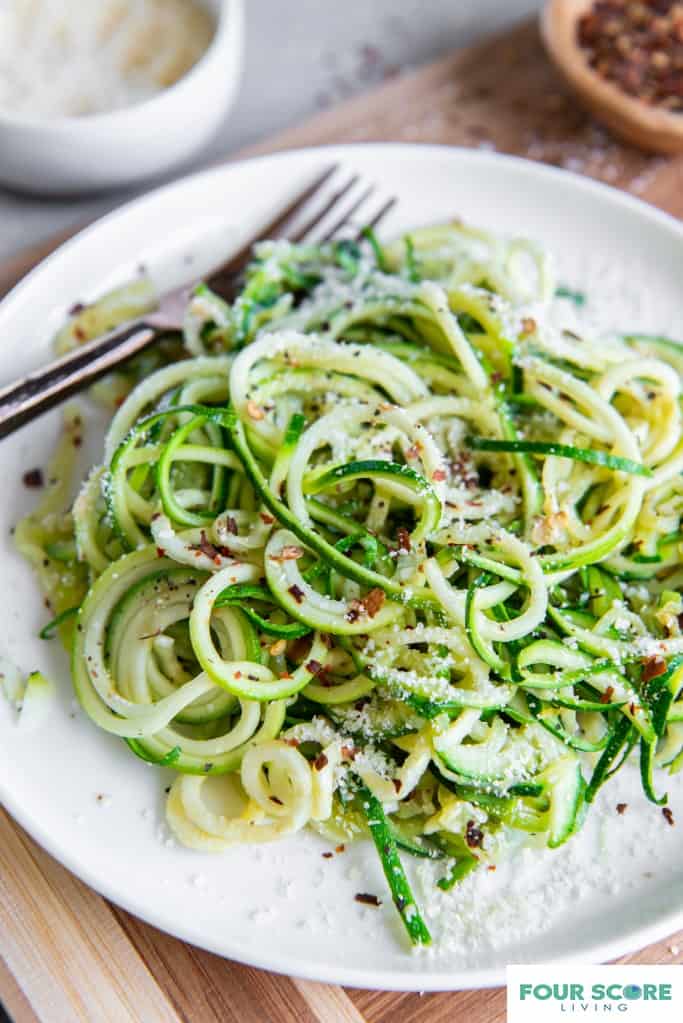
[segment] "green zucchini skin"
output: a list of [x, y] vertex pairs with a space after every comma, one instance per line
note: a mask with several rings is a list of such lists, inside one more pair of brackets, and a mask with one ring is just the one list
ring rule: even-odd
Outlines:
[[472, 450], [526, 454], [549, 455], [600, 466], [614, 470], [649, 477], [653, 474], [651, 470], [643, 464], [605, 452], [556, 443], [518, 440], [497, 440], [469, 436], [466, 442]]
[[[401, 857], [435, 861], [444, 892], [496, 857], [500, 834], [536, 835], [554, 850], [576, 835], [599, 792], [630, 758], [638, 759], [644, 799], [665, 808], [668, 786], [661, 777], [683, 769], [683, 345], [669, 338], [632, 333], [596, 341], [559, 333], [545, 315], [558, 290], [544, 255], [531, 242], [498, 238], [457, 223], [415, 230], [390, 244], [366, 229], [361, 240], [318, 245], [259, 244], [237, 300], [228, 304], [203, 285], [194, 290], [186, 311], [182, 340], [191, 357], [178, 361], [178, 340], [116, 377], [115, 411], [102, 456], [73, 505], [62, 479], [74, 453], [67, 442], [41, 507], [18, 527], [18, 544], [39, 572], [55, 616], [39, 633], [71, 644], [74, 691], [93, 725], [121, 739], [133, 756], [172, 775], [167, 820], [181, 843], [217, 852], [237, 842], [276, 840], [310, 825], [340, 841], [371, 838], [406, 935], [413, 945], [430, 944], [429, 919], [418, 908]], [[111, 312], [110, 300], [94, 310], [96, 323]]]

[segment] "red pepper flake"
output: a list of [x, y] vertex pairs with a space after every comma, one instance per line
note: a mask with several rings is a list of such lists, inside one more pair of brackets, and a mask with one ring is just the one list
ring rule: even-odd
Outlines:
[[42, 470], [39, 468], [35, 468], [24, 472], [22, 479], [24, 486], [30, 489], [40, 488], [44, 486], [44, 476]]
[[487, 870], [491, 872], [496, 871], [496, 865], [490, 864], [492, 865], [488, 865]]
[[200, 543], [196, 546], [198, 550], [207, 557], [212, 560], [220, 564], [220, 554], [217, 548], [209, 541], [205, 531], [202, 528], [200, 535]]
[[333, 853], [328, 851], [321, 853], [322, 857], [328, 859], [333, 858]]
[[446, 478], [446, 472], [442, 469], [436, 469], [432, 474], [432, 480], [436, 482], [443, 482]]
[[304, 554], [304, 550], [300, 547], [293, 545], [286, 545], [281, 548], [279, 553], [270, 555], [270, 560], [281, 562], [300, 559]]
[[599, 702], [602, 704], [609, 704], [615, 691], [613, 686], [608, 686], [604, 692], [601, 696]]
[[328, 758], [324, 752], [321, 752], [315, 760], [313, 765], [316, 771], [320, 771], [327, 766], [328, 762]]
[[381, 906], [381, 900], [376, 895], [368, 893], [356, 893], [354, 897], [355, 901], [365, 905], [369, 905], [375, 907]]
[[411, 551], [411, 539], [409, 531], [401, 526], [397, 531], [398, 549], [407, 552]]
[[384, 605], [386, 598], [384, 591], [381, 588], [377, 587], [370, 590], [361, 601], [362, 606], [370, 618], [374, 618]]
[[158, 558], [162, 558], [165, 557], [165, 551], [162, 547], [157, 547], [156, 550], [156, 554]]
[[310, 659], [305, 666], [307, 671], [314, 676], [319, 675], [323, 670], [323, 665], [318, 661], [314, 659]]
[[228, 532], [232, 535], [238, 535], [238, 526], [236, 520], [231, 516], [227, 518], [226, 525]]
[[405, 453], [405, 459], [410, 460], [416, 459], [420, 456], [422, 448], [418, 441], [407, 449]]
[[655, 105], [674, 112], [683, 112], [683, 68], [681, 64], [681, 44], [683, 40], [683, 9], [675, 0], [645, 0], [627, 3], [622, 0], [598, 0], [578, 19], [577, 36], [590, 67], [625, 93], [649, 105]]
[[260, 517], [263, 523], [269, 525], [275, 523], [275, 518], [268, 514], [264, 513], [260, 513]]
[[627, 803], [620, 802], [616, 806], [616, 810], [619, 815], [623, 815], [628, 807]]
[[535, 332], [537, 328], [537, 324], [535, 320], [531, 317], [524, 317], [521, 322], [521, 332], [523, 336], [527, 336]]
[[392, 781], [394, 787], [397, 794], [401, 791], [402, 783], [400, 779], [396, 778], [395, 777]]
[[343, 758], [351, 761], [355, 760], [359, 752], [359, 750], [354, 747], [344, 745], [341, 749], [341, 753]]
[[646, 658], [642, 663], [642, 678], [643, 682], [647, 682], [666, 673], [667, 665], [663, 657], [656, 654]]
[[323, 643], [328, 649], [332, 649], [334, 645], [334, 641], [332, 636], [327, 633], [320, 633], [320, 638]]
[[281, 806], [284, 805], [282, 801], [279, 797], [272, 795], [269, 798], [272, 802], [276, 804]]
[[298, 585], [294, 584], [288, 588], [288, 591], [297, 603], [300, 604], [303, 602], [304, 597], [304, 593]]
[[355, 623], [360, 617], [361, 613], [364, 609], [362, 604], [360, 601], [353, 599], [350, 603], [349, 607], [345, 615], [346, 619], [351, 623]]
[[662, 808], [662, 814], [669, 825], [673, 827], [675, 824], [673, 813], [669, 807], [666, 806]]
[[481, 847], [483, 842], [484, 835], [481, 829], [477, 827], [474, 820], [470, 820], [467, 822], [465, 839], [468, 847], [473, 848]]
[[340, 844], [335, 848], [335, 852], [339, 854], [343, 853], [345, 850], [345, 846], [344, 844]]
[[87, 340], [87, 335], [84, 329], [80, 325], [76, 325], [73, 330], [74, 336], [78, 341], [82, 342]]
[[300, 744], [299, 740], [295, 738], [288, 738], [283, 740], [286, 744], [294, 748], [298, 748]]
[[247, 412], [250, 418], [256, 421], [262, 420], [266, 417], [264, 412], [254, 401], [250, 400], [247, 403]]

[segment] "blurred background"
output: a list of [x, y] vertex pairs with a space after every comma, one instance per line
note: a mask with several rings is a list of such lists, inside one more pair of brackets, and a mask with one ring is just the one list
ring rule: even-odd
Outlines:
[[[219, 142], [215, 152], [223, 152], [226, 144], [245, 145], [319, 109], [328, 107], [385, 79], [507, 26], [541, 8], [541, 0], [342, 0], [301, 0], [291, 5], [281, 0], [247, 0], [247, 38], [245, 78], [229, 132]], [[264, 91], [271, 82], [281, 83], [264, 104]]]
[[[541, 8], [540, 0], [334, 0], [298, 0], [293, 4], [280, 0], [246, 0], [246, 61], [236, 104], [212, 144], [172, 176], [194, 169], [239, 149], [364, 90], [453, 49], [500, 30]], [[115, 193], [93, 199], [47, 200], [17, 195], [0, 189], [0, 259], [73, 224], [87, 221], [125, 200], [133, 191]]]

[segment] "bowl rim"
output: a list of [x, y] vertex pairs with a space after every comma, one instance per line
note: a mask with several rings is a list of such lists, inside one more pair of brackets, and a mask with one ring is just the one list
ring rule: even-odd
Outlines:
[[[218, 11], [213, 16], [215, 20], [215, 32], [206, 50], [189, 70], [173, 83], [148, 98], [108, 111], [85, 115], [74, 116], [66, 115], [52, 116], [17, 114], [0, 108], [0, 128], [4, 125], [38, 130], [42, 132], [57, 133], [66, 129], [73, 130], [75, 126], [104, 128], [117, 126], [134, 116], [160, 112], [165, 104], [190, 88], [208, 64], [224, 46], [229, 45], [234, 40], [239, 48], [241, 44], [244, 15], [244, 0], [218, 0]], [[206, 0], [198, 0], [202, 7], [207, 8]]]

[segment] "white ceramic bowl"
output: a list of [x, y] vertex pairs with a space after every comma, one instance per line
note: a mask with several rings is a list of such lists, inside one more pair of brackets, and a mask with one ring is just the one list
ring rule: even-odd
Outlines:
[[216, 132], [235, 97], [243, 64], [244, 19], [243, 0], [202, 0], [217, 18], [216, 33], [210, 47], [194, 67], [175, 84], [146, 101], [108, 113], [89, 116], [46, 119], [30, 118], [0, 111], [0, 183], [21, 191], [50, 195], [64, 195], [100, 191], [133, 184], [161, 173], [184, 161], [206, 144]]

